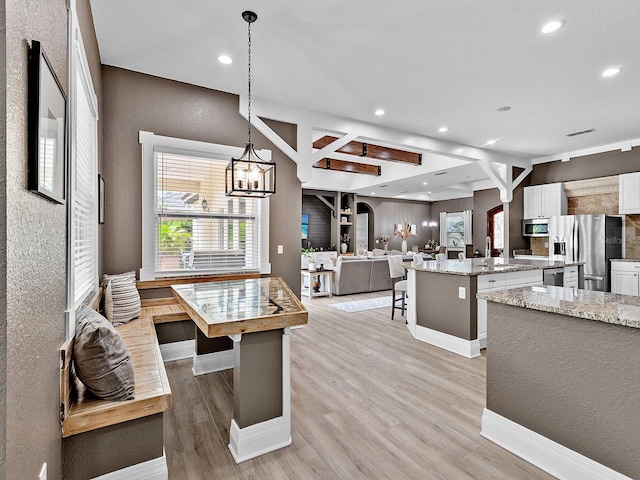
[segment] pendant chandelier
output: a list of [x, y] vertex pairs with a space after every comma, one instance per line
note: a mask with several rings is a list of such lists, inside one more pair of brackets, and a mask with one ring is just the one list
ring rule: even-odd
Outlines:
[[275, 194], [275, 162], [262, 160], [255, 151], [251, 139], [251, 24], [257, 20], [257, 15], [251, 11], [243, 11], [242, 16], [248, 25], [248, 141], [244, 151], [239, 158], [232, 158], [225, 170], [225, 187], [227, 196], [254, 197], [263, 198]]

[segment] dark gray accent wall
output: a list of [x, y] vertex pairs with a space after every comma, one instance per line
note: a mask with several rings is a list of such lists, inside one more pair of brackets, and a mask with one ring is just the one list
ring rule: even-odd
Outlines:
[[[104, 111], [104, 173], [107, 180], [103, 262], [105, 271], [109, 273], [140, 269], [142, 256], [141, 223], [141, 147], [138, 142], [138, 131], [143, 130], [166, 136], [230, 145], [243, 146], [247, 140], [247, 121], [238, 114], [238, 96], [103, 65]], [[270, 259], [272, 266], [272, 275], [282, 277], [295, 293], [300, 293], [300, 239], [301, 185], [296, 176], [296, 165], [254, 128], [252, 138], [256, 149], [269, 148], [277, 165], [277, 193], [270, 198]], [[276, 122], [269, 122], [289, 144], [295, 145], [296, 127]], [[277, 255], [277, 245], [283, 245], [284, 254]]]
[[336, 240], [332, 238], [331, 226], [332, 210], [315, 195], [303, 195], [302, 200], [302, 214], [309, 214], [309, 235], [307, 240], [301, 243], [306, 248], [308, 244], [317, 249], [321, 247], [327, 249], [336, 244]]
[[407, 243], [410, 251], [412, 245], [417, 245], [423, 249], [427, 240], [433, 235], [430, 228], [423, 226], [423, 222], [430, 219], [431, 208], [428, 202], [371, 197], [358, 195], [357, 202], [366, 204], [370, 206], [374, 214], [369, 216], [369, 226], [373, 225], [373, 239], [369, 238], [369, 249], [378, 248], [382, 249], [384, 244], [375, 242], [383, 235], [390, 235], [389, 249], [400, 250], [402, 241], [399, 237], [394, 237], [394, 224], [407, 220], [416, 225], [418, 235], [409, 237]]
[[640, 171], [640, 147], [636, 147], [624, 153], [619, 150], [573, 158], [568, 162], [558, 161], [536, 165], [531, 175], [531, 185], [580, 180]]
[[640, 457], [636, 454], [640, 440], [640, 419], [636, 401], [640, 396], [640, 369], [636, 368], [640, 354], [640, 330], [632, 328], [488, 302], [487, 389], [487, 408], [505, 417], [631, 478], [640, 478]]

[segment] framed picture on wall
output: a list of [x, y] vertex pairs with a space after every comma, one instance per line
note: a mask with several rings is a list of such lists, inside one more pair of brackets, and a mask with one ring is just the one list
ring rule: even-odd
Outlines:
[[61, 204], [65, 202], [66, 162], [66, 97], [61, 85], [48, 59], [40, 42], [33, 40], [29, 56], [28, 73], [28, 188], [33, 191], [53, 201]]

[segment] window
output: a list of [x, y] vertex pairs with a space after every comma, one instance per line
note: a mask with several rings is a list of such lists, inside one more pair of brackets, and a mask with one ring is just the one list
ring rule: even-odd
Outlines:
[[487, 218], [489, 235], [491, 238], [492, 251], [491, 256], [498, 256], [503, 253], [504, 245], [504, 215], [503, 206], [501, 204], [487, 212]]
[[167, 276], [253, 271], [269, 273], [268, 254], [268, 200], [225, 196], [225, 169], [231, 157], [242, 154], [242, 148], [225, 146], [157, 136], [148, 132], [140, 132], [143, 149], [143, 264], [140, 275], [141, 280]]
[[67, 304], [67, 338], [71, 338], [74, 332], [75, 322], [75, 310], [98, 286], [98, 273], [97, 168], [98, 164], [97, 127], [98, 115], [96, 98], [81, 38], [78, 21], [73, 7], [70, 16], [71, 27], [70, 31], [69, 122], [70, 151], [68, 193], [68, 229]]

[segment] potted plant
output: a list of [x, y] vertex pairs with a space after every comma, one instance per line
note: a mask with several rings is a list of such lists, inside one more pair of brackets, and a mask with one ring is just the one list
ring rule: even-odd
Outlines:
[[314, 249], [311, 247], [307, 248], [302, 248], [301, 250], [303, 258], [304, 259], [308, 262], [308, 267], [309, 271], [316, 271], [316, 265], [314, 261], [314, 255], [313, 257]]

